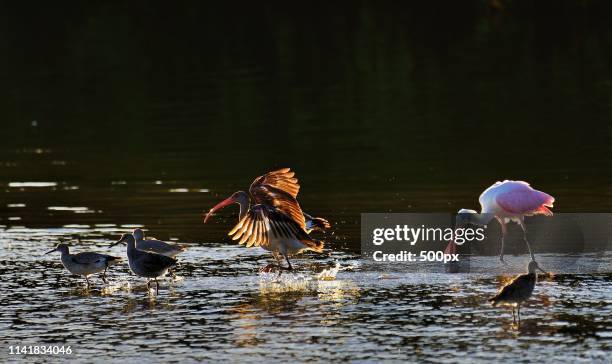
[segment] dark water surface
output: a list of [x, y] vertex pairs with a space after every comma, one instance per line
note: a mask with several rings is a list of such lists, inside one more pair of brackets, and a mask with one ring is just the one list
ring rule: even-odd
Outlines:
[[[612, 276], [608, 273], [541, 276], [533, 297], [523, 308], [521, 326], [513, 325], [510, 310], [491, 307], [487, 300], [508, 277], [500, 272], [519, 271], [529, 256], [509, 258], [510, 268], [500, 266], [496, 257], [472, 259], [472, 264], [487, 268], [487, 273], [454, 274], [434, 273], [410, 273], [389, 267], [383, 271], [350, 254], [336, 252], [327, 257], [316, 256], [293, 260], [300, 270], [275, 279], [275, 275], [257, 275], [257, 269], [267, 263], [269, 257], [261, 251], [222, 244], [193, 246], [183, 255], [177, 281], [163, 280], [159, 294], [147, 293], [144, 281], [129, 274], [126, 265], [111, 268], [108, 286], [97, 280], [89, 290], [82, 281], [64, 273], [57, 256], [52, 259], [41, 258], [37, 240], [27, 240], [33, 236], [61, 236], [69, 231], [24, 230], [4, 232], [2, 240], [5, 252], [0, 262], [1, 289], [4, 293], [1, 299], [0, 328], [7, 345], [70, 344], [74, 352], [70, 358], [83, 362], [105, 359], [135, 361], [144, 360], [167, 361], [226, 360], [235, 361], [352, 360], [367, 361], [396, 360], [489, 362], [519, 358], [524, 361], [564, 362], [573, 363], [581, 361], [608, 362], [612, 335]], [[612, 255], [584, 257], [583, 265], [597, 265], [611, 271]], [[333, 280], [318, 280], [315, 274], [335, 261], [342, 268]], [[552, 271], [563, 269], [563, 257], [541, 254], [540, 263]], [[106, 250], [109, 242], [93, 238], [81, 244], [95, 250]], [[116, 246], [111, 253], [122, 256], [123, 249]], [[2, 352], [0, 358], [15, 359]]]
[[[444, 360], [517, 358], [574, 362], [578, 357], [604, 361], [610, 356], [612, 296], [609, 273], [556, 275], [543, 281], [525, 314], [524, 326], [512, 327], [510, 313], [488, 307], [485, 299], [499, 287], [496, 275], [418, 276], [410, 274], [390, 279], [358, 259], [360, 212], [453, 212], [463, 207], [476, 209], [479, 192], [498, 179], [523, 179], [556, 197], [556, 212], [612, 212], [612, 39], [611, 4], [603, 1], [472, 1], [450, 2], [259, 4], [152, 3], [44, 5], [0, 3], [0, 141], [0, 257], [1, 291], [0, 338], [3, 343], [69, 342], [79, 349], [78, 357], [177, 359], [177, 354], [192, 359], [350, 359], [354, 360], [411, 359]], [[294, 168], [301, 182], [300, 201], [307, 212], [330, 219], [334, 232], [326, 237], [327, 254], [296, 260], [302, 271], [277, 285], [260, 279], [256, 269], [268, 262], [264, 252], [236, 247], [225, 235], [236, 218], [236, 209], [228, 209], [204, 226], [200, 214], [237, 189], [245, 189], [257, 175], [285, 165]], [[190, 243], [177, 282], [150, 296], [124, 266], [116, 267], [110, 288], [86, 290], [61, 269], [58, 257], [38, 257], [58, 242], [81, 237], [76, 249], [105, 251], [107, 243], [136, 226], [143, 226], [155, 237]], [[335, 281], [317, 281], [313, 275], [336, 261], [359, 268], [340, 272]]]

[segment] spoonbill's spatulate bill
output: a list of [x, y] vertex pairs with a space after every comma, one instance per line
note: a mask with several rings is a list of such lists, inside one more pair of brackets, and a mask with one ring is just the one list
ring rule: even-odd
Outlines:
[[173, 257], [187, 249], [184, 246], [176, 244], [172, 244], [162, 241], [154, 239], [145, 239], [144, 232], [138, 228], [133, 230], [133, 235], [135, 239], [137, 249], [152, 252], [159, 254], [165, 255], [169, 257]]
[[528, 265], [527, 270], [528, 274], [523, 274], [516, 277], [512, 281], [501, 288], [497, 295], [489, 300], [494, 306], [501, 305], [512, 306], [513, 320], [516, 323], [515, 308], [517, 308], [518, 321], [520, 324], [520, 305], [531, 297], [532, 294], [537, 281], [537, 275], [536, 270], [540, 270], [544, 273], [547, 273], [539, 267], [538, 263], [532, 260]]
[[56, 248], [46, 253], [59, 252], [61, 253], [61, 261], [64, 267], [72, 274], [85, 276], [88, 286], [90, 285], [89, 276], [96, 273], [103, 272], [102, 279], [106, 284], [106, 274], [107, 268], [121, 260], [121, 258], [93, 252], [83, 252], [75, 254], [70, 254], [68, 244], [57, 244]]
[[531, 188], [527, 182], [506, 180], [502, 182], [497, 182], [488, 188], [480, 195], [479, 200], [481, 207], [481, 215], [474, 210], [464, 209], [459, 210], [458, 225], [470, 223], [483, 226], [489, 223], [492, 218], [496, 218], [501, 225], [502, 233], [500, 255], [500, 260], [503, 261], [505, 236], [507, 232], [507, 222], [514, 221], [523, 229], [523, 238], [531, 256], [531, 260], [536, 260], [528, 240], [524, 219], [525, 216], [540, 215], [552, 216], [552, 211], [548, 208], [552, 208], [555, 199], [546, 193]]
[[[324, 242], [310, 238], [309, 233], [314, 230], [324, 231], [331, 226], [326, 219], [313, 217], [303, 212], [297, 200], [297, 196], [300, 186], [294, 173], [288, 167], [279, 170], [267, 173], [255, 179], [249, 189], [249, 193], [238, 191], [212, 208], [204, 218], [205, 224], [215, 211], [234, 203], [239, 203], [240, 209], [238, 223], [229, 233], [233, 240], [239, 240], [239, 244], [244, 244], [248, 247], [258, 246], [271, 252], [279, 265], [275, 266], [280, 269], [293, 270], [288, 257], [303, 251], [311, 250], [317, 252], [323, 252]], [[288, 268], [281, 267], [281, 255], [287, 262]]]
[[120, 243], [125, 243], [127, 246], [127, 253], [130, 269], [137, 275], [143, 277], [148, 278], [147, 287], [150, 287], [151, 279], [155, 280], [156, 286], [156, 291], [159, 292], [159, 286], [157, 278], [166, 274], [170, 268], [177, 264], [177, 260], [167, 256], [155, 253], [139, 250], [135, 247], [135, 240], [133, 234], [123, 234], [121, 239], [110, 245], [113, 246]]

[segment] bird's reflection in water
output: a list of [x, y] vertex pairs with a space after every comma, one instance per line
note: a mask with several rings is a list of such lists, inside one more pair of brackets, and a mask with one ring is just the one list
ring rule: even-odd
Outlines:
[[356, 303], [361, 296], [361, 293], [357, 285], [353, 282], [349, 280], [336, 280], [334, 281], [319, 281], [317, 288], [318, 297], [320, 301], [334, 302], [335, 306], [338, 307], [348, 304]]
[[110, 283], [112, 284], [96, 285], [90, 285], [89, 287], [85, 284], [79, 284], [68, 287], [69, 289], [63, 292], [63, 295], [78, 297], [98, 297], [109, 296], [115, 293], [115, 292], [123, 290], [123, 291], [130, 290], [123, 284]]
[[246, 302], [233, 307], [229, 310], [232, 315], [230, 320], [231, 324], [234, 328], [234, 337], [235, 345], [239, 347], [246, 347], [255, 346], [265, 341], [262, 335], [270, 324], [287, 315], [301, 315], [299, 303], [305, 296], [314, 294], [307, 288], [307, 282], [305, 282], [288, 284], [269, 282], [261, 283], [259, 292], [255, 294]]
[[93, 287], [89, 287], [86, 285], [79, 285], [81, 286], [72, 287], [67, 293], [68, 295], [73, 296], [85, 297], [98, 296], [100, 295], [100, 291], [97, 289]]
[[143, 311], [152, 311], [159, 310], [166, 311], [173, 310], [174, 306], [172, 303], [173, 297], [157, 295], [153, 294], [149, 294], [141, 297], [136, 296], [127, 298], [124, 303], [122, 309], [123, 313], [129, 313]]
[[[337, 309], [347, 305], [356, 303], [361, 295], [357, 286], [351, 281], [338, 280], [332, 281], [319, 281], [303, 276], [297, 275], [281, 281], [275, 281], [261, 280], [258, 293], [252, 295], [247, 302], [234, 306], [230, 311], [233, 317], [230, 322], [234, 328], [234, 334], [235, 344], [240, 347], [255, 346], [265, 341], [265, 332], [272, 326], [284, 326], [289, 330], [298, 330], [303, 331], [302, 326], [318, 325], [322, 323], [331, 324], [340, 318], [341, 312]], [[313, 302], [323, 307], [332, 302], [336, 309], [331, 311], [327, 309], [317, 310], [311, 306]]]

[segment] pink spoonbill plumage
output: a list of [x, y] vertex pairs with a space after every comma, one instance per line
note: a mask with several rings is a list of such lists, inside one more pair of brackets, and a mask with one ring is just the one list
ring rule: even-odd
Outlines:
[[480, 195], [479, 200], [481, 207], [481, 214], [474, 210], [464, 209], [459, 210], [456, 225], [475, 224], [473, 225], [485, 226], [494, 218], [500, 223], [502, 235], [501, 240], [500, 259], [503, 263], [504, 248], [504, 244], [507, 231], [507, 224], [512, 221], [516, 222], [520, 226], [523, 231], [523, 239], [529, 251], [532, 260], [535, 261], [535, 257], [533, 251], [527, 238], [527, 232], [524, 220], [524, 216], [542, 215], [553, 216], [551, 209], [555, 200], [551, 195], [533, 188], [527, 182], [507, 180], [502, 182], [497, 182], [488, 188]]
[[[267, 173], [255, 179], [249, 189], [249, 193], [242, 191], [238, 191], [216, 205], [205, 215], [204, 224], [208, 221], [215, 211], [234, 203], [238, 203], [240, 208], [238, 222], [229, 233], [233, 240], [239, 240], [239, 244], [244, 244], [248, 247], [259, 246], [266, 250], [271, 251], [278, 264], [274, 266], [280, 270], [293, 270], [288, 256], [309, 250], [319, 253], [323, 251], [324, 242], [310, 238], [310, 232], [314, 230], [323, 231], [331, 227], [326, 219], [313, 217], [303, 212], [297, 200], [297, 196], [300, 186], [294, 173], [288, 168], [284, 168]], [[281, 266], [281, 256], [285, 258], [288, 265], [287, 269]]]

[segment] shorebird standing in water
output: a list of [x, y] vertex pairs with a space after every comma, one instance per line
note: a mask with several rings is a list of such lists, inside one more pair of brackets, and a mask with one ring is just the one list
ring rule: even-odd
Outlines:
[[[186, 247], [176, 244], [170, 244], [163, 241], [158, 240], [154, 239], [145, 239], [143, 230], [137, 228], [133, 230], [133, 235], [136, 242], [136, 249], [155, 253], [167, 256], [173, 258], [178, 254], [186, 250]], [[172, 270], [169, 270], [169, 273], [175, 278], [177, 277]]]
[[144, 232], [138, 228], [133, 230], [133, 235], [136, 242], [136, 248], [140, 250], [147, 251], [163, 255], [170, 257], [174, 257], [178, 254], [186, 250], [186, 247], [176, 244], [170, 244], [166, 242], [154, 239], [145, 239]]
[[127, 253], [130, 269], [137, 275], [142, 277], [149, 278], [146, 286], [150, 289], [151, 279], [155, 280], [156, 286], [156, 292], [159, 293], [159, 286], [157, 278], [166, 274], [168, 270], [178, 263], [176, 259], [163, 255], [155, 253], [139, 250], [136, 247], [134, 236], [131, 234], [123, 234], [121, 239], [111, 244], [111, 247], [120, 243], [125, 243], [127, 246]]
[[527, 237], [526, 227], [523, 220], [525, 216], [539, 215], [552, 216], [553, 214], [549, 208], [553, 207], [555, 199], [551, 196], [543, 192], [531, 188], [527, 182], [506, 180], [502, 182], [497, 182], [488, 188], [480, 195], [479, 200], [481, 207], [481, 212], [479, 215], [476, 210], [462, 209], [458, 212], [458, 225], [471, 224], [482, 226], [487, 225], [493, 218], [497, 219], [501, 226], [502, 234], [501, 242], [500, 259], [503, 263], [504, 247], [504, 242], [507, 230], [506, 224], [511, 221], [515, 221], [523, 230], [523, 239], [527, 245], [532, 261], [536, 260], [529, 243]]
[[118, 262], [121, 258], [93, 252], [83, 252], [76, 254], [70, 254], [68, 245], [61, 243], [56, 246], [56, 248], [44, 254], [49, 254], [56, 251], [61, 253], [61, 261], [64, 267], [72, 274], [85, 276], [88, 288], [90, 284], [88, 277], [93, 274], [103, 272], [102, 277], [103, 282], [107, 284], [106, 277], [106, 271], [109, 266]]
[[[300, 186], [294, 173], [288, 167], [267, 173], [255, 179], [249, 189], [249, 194], [242, 191], [236, 192], [209, 210], [204, 219], [205, 224], [215, 211], [234, 203], [238, 203], [240, 207], [238, 223], [229, 233], [233, 240], [239, 240], [239, 244], [244, 244], [248, 247], [258, 246], [273, 253], [278, 265], [269, 265], [262, 269], [266, 271], [273, 267], [283, 270], [293, 270], [288, 256], [309, 250], [322, 253], [324, 242], [312, 239], [309, 235], [310, 231], [317, 230], [324, 231], [330, 227], [328, 221], [322, 218], [316, 218], [304, 213], [297, 201], [297, 196]], [[288, 266], [286, 268], [281, 266], [281, 256], [285, 258]], [[255, 204], [251, 206], [251, 198]]]
[[520, 325], [520, 305], [525, 301], [530, 298], [532, 294], [537, 281], [537, 275], [536, 270], [539, 270], [547, 274], [538, 264], [536, 261], [530, 261], [527, 268], [528, 273], [520, 275], [515, 278], [509, 283], [503, 286], [497, 294], [497, 295], [489, 300], [494, 306], [501, 305], [512, 306], [513, 322], [516, 322], [515, 307], [517, 308], [518, 321]]

